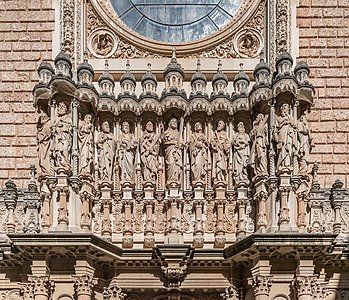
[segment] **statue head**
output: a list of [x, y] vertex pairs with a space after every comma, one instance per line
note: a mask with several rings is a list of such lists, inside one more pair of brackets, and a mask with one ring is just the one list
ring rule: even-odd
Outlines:
[[121, 127], [122, 132], [126, 134], [129, 133], [130, 133], [130, 126], [128, 122], [126, 121], [125, 120], [122, 124], [122, 129]]
[[219, 120], [217, 124], [217, 131], [221, 131], [225, 129], [225, 122], [223, 120]]
[[263, 121], [264, 117], [265, 116], [261, 113], [259, 113], [256, 117], [255, 121], [253, 123], [254, 126], [259, 124]]
[[194, 126], [194, 131], [197, 132], [202, 132], [203, 130], [201, 122], [196, 122]]
[[288, 103], [284, 103], [280, 108], [280, 112], [281, 116], [285, 116], [289, 114], [289, 110], [290, 108]]
[[67, 106], [65, 102], [59, 102], [57, 106], [57, 111], [59, 116], [63, 116], [63, 115], [67, 114], [68, 110]]
[[176, 118], [171, 118], [170, 122], [169, 123], [169, 128], [173, 129], [177, 129], [178, 127], [178, 122]]
[[92, 121], [92, 115], [90, 114], [86, 114], [84, 117], [84, 121], [87, 123], [91, 123]]
[[240, 133], [245, 133], [245, 126], [243, 122], [239, 122], [237, 126], [237, 131]]
[[108, 121], [104, 121], [101, 126], [103, 132], [106, 133], [110, 133], [110, 125]]
[[147, 122], [145, 127], [146, 131], [150, 133], [154, 131], [154, 126], [152, 122], [150, 121]]

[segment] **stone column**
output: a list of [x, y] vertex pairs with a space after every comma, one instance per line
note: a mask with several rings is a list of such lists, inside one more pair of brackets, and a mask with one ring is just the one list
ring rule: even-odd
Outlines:
[[73, 134], [72, 151], [72, 173], [74, 177], [77, 177], [79, 168], [78, 163], [79, 158], [78, 143], [78, 112], [79, 102], [78, 100], [74, 98], [72, 102], [72, 130]]
[[204, 244], [204, 237], [203, 222], [202, 218], [203, 208], [203, 200], [196, 200], [194, 201], [195, 213], [195, 222], [194, 229], [193, 246], [196, 248], [202, 248]]
[[[296, 144], [298, 140], [296, 137], [294, 146], [295, 148], [296, 146], [296, 151], [294, 151], [292, 159], [293, 169], [292, 175], [294, 176], [298, 176], [299, 172], [299, 164], [298, 149], [298, 145]], [[299, 101], [295, 99], [294, 101], [293, 110], [293, 114], [292, 116], [294, 120], [294, 124], [293, 125], [295, 136], [297, 136], [298, 133], [297, 128], [297, 124], [298, 118], [297, 113], [298, 111]]]
[[270, 175], [271, 177], [275, 177], [275, 158], [276, 154], [274, 149], [272, 140], [274, 127], [275, 125], [275, 99], [271, 99], [269, 102], [270, 111], [269, 126], [269, 143], [270, 149], [269, 147], [270, 165]]
[[144, 239], [144, 247], [146, 248], [150, 248], [154, 247], [155, 242], [154, 235], [153, 215], [154, 200], [153, 200], [147, 199], [149, 200], [145, 200], [146, 214], [146, 221], [144, 233], [145, 234]]
[[124, 201], [125, 221], [124, 226], [122, 242], [124, 248], [132, 248], [133, 246], [133, 235], [132, 220], [132, 216], [131, 209], [132, 201], [130, 200], [124, 200]]
[[14, 211], [17, 204], [17, 189], [16, 185], [12, 180], [8, 180], [5, 184], [6, 188], [4, 190], [4, 199], [6, 207], [8, 211], [8, 216], [6, 224], [7, 229], [7, 233], [15, 233], [15, 228], [16, 226], [14, 220]]
[[77, 300], [91, 300], [92, 298], [93, 292], [93, 288], [98, 282], [98, 280], [90, 275], [75, 275], [77, 276], [73, 276], [74, 280], [74, 285], [76, 296], [77, 296]]
[[254, 275], [252, 279], [252, 286], [254, 291], [255, 299], [256, 300], [268, 300], [270, 299], [269, 295], [272, 284], [271, 276], [261, 275]]

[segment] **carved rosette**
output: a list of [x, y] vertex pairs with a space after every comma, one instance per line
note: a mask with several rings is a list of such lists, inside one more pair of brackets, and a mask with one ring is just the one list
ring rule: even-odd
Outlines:
[[85, 295], [88, 296], [92, 296], [93, 291], [93, 287], [98, 283], [98, 279], [94, 278], [93, 277], [89, 275], [84, 275], [80, 276], [78, 275], [74, 275], [76, 276], [72, 276], [74, 280], [74, 284], [75, 292], [78, 298], [81, 296]]

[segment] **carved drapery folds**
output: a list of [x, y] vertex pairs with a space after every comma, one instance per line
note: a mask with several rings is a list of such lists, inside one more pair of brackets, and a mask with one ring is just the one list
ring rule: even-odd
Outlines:
[[[110, 241], [117, 234], [125, 247], [133, 247], [136, 235], [142, 234], [143, 244], [147, 247], [154, 245], [154, 236], [157, 232], [175, 243], [183, 241], [184, 234], [193, 232], [193, 243], [199, 248], [205, 243], [205, 233], [213, 233], [216, 247], [224, 247], [225, 243], [258, 230], [263, 231], [275, 223], [279, 230], [299, 229], [305, 231], [305, 198], [309, 189], [308, 160], [312, 142], [306, 116], [312, 103], [313, 88], [302, 74], [310, 73], [304, 62], [296, 66], [297, 77], [293, 75], [291, 57], [285, 52], [276, 61], [277, 74], [272, 81], [270, 67], [261, 59], [254, 72], [256, 82], [248, 94], [250, 79], [241, 67], [234, 81], [235, 93], [230, 96], [225, 92], [229, 82], [220, 62], [212, 82], [214, 89], [210, 101], [198, 86], [198, 82], [204, 86], [207, 82], [198, 62], [198, 70], [192, 81], [192, 91], [188, 100], [183, 85], [185, 71], [179, 63], [174, 49], [173, 55], [164, 72], [165, 87], [160, 97], [153, 89], [143, 91], [139, 99], [135, 93], [136, 82], [128, 61], [121, 80], [122, 92], [116, 99], [114, 92], [115, 82], [106, 62], [106, 69], [99, 79], [100, 94], [92, 84], [93, 69], [85, 59], [78, 69], [79, 84], [75, 84], [71, 79], [71, 64], [66, 53], [60, 53], [56, 59], [56, 75], [47, 64], [40, 65], [39, 74], [42, 80], [35, 88], [36, 106], [40, 114], [38, 125], [40, 181], [44, 207], [43, 223], [46, 231], [58, 225], [63, 229], [73, 226], [100, 234]], [[70, 212], [72, 198], [77, 194], [81, 200], [80, 219], [74, 221], [75, 212]], [[149, 67], [143, 81], [156, 86], [157, 80]], [[48, 211], [58, 211], [57, 218], [47, 218]], [[290, 212], [295, 198], [298, 205], [296, 213]], [[42, 73], [51, 74], [52, 78], [48, 83]], [[296, 99], [299, 93], [310, 96]], [[271, 207], [274, 212], [271, 216], [267, 210]], [[38, 97], [52, 94], [52, 97]]]

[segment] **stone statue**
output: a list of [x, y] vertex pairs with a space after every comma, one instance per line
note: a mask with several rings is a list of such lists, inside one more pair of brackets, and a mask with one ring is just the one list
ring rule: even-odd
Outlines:
[[134, 136], [131, 132], [130, 128], [130, 124], [127, 122], [123, 122], [122, 125], [120, 138], [118, 142], [118, 160], [120, 171], [120, 181], [124, 182], [126, 181], [133, 182], [134, 178], [134, 162], [135, 154], [137, 146], [137, 143]]
[[154, 131], [154, 125], [150, 120], [146, 124], [145, 130], [140, 142], [140, 150], [141, 164], [143, 173], [143, 177], [145, 181], [150, 182], [155, 182], [158, 168], [158, 159], [160, 144], [160, 137]]
[[112, 134], [110, 129], [110, 125], [108, 121], [104, 121], [101, 126], [101, 132], [98, 133], [96, 142], [98, 158], [98, 162], [99, 178], [101, 180], [111, 181], [112, 179], [113, 163], [114, 157], [115, 145]]
[[55, 165], [57, 170], [62, 170], [67, 173], [71, 172], [70, 157], [72, 142], [72, 124], [71, 117], [69, 111], [65, 102], [60, 102], [57, 107], [58, 116], [56, 121], [52, 128], [53, 136], [53, 156]]
[[268, 157], [267, 159], [269, 142], [268, 139], [268, 126], [267, 122], [268, 118], [268, 115], [264, 116], [263, 114], [258, 114], [255, 121], [253, 123], [253, 127], [251, 131], [250, 135], [252, 142], [251, 152], [250, 155], [249, 162], [254, 172], [254, 176], [259, 177], [268, 176]]
[[233, 141], [233, 177], [236, 183], [241, 182], [248, 182], [247, 166], [250, 153], [250, 139], [249, 135], [245, 131], [245, 125], [240, 121], [237, 126], [237, 132], [234, 136]]
[[299, 145], [299, 174], [302, 175], [307, 175], [308, 171], [308, 166], [309, 156], [311, 149], [313, 146], [313, 142], [310, 129], [309, 126], [306, 113], [304, 113], [300, 118], [297, 124], [298, 133]]
[[206, 172], [207, 174], [208, 158], [208, 143], [206, 137], [203, 132], [203, 128], [201, 122], [196, 122], [194, 126], [194, 131], [191, 136], [190, 145], [191, 163], [191, 167], [192, 179], [193, 183], [200, 182], [205, 182]]
[[78, 135], [79, 139], [80, 160], [79, 169], [79, 174], [82, 175], [86, 174], [88, 175], [92, 175], [93, 169], [94, 146], [93, 143], [94, 139], [92, 118], [93, 118], [91, 114], [86, 114], [83, 121], [80, 122]]
[[38, 120], [37, 127], [38, 154], [39, 160], [39, 177], [44, 177], [50, 175], [51, 165], [50, 166], [51, 152], [51, 122], [49, 117], [45, 113], [41, 113]]
[[230, 147], [231, 149], [231, 144], [228, 139], [225, 129], [226, 126], [224, 120], [218, 121], [216, 132], [215, 130], [214, 135], [211, 145], [213, 155], [212, 178], [217, 182], [225, 182], [227, 173], [227, 166]]
[[166, 172], [167, 183], [180, 183], [180, 178], [181, 172], [183, 165], [183, 150], [184, 146], [180, 138], [180, 133], [178, 129], [178, 123], [176, 118], [172, 118], [169, 123], [168, 129], [163, 133], [162, 138], [165, 152], [165, 156]]
[[280, 116], [277, 117], [276, 122], [274, 133], [274, 140], [276, 141], [276, 145], [278, 157], [276, 168], [280, 173], [284, 170], [291, 170], [292, 166], [293, 149], [295, 145], [295, 134], [293, 126], [294, 121], [290, 114], [290, 108], [289, 104], [285, 103], [280, 107]]

